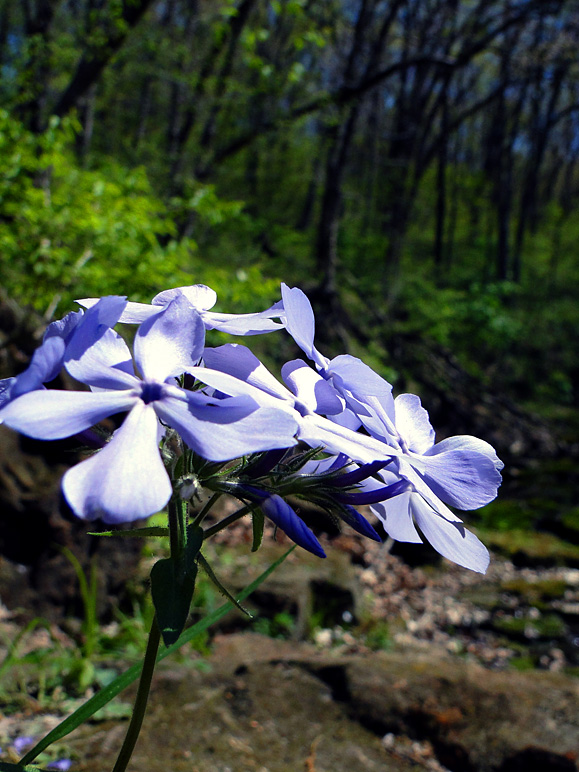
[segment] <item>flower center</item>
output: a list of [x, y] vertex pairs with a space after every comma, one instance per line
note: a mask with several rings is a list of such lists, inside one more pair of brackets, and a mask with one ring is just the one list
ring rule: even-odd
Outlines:
[[144, 403], [148, 404], [164, 397], [164, 386], [162, 383], [154, 382], [143, 382], [140, 396]]

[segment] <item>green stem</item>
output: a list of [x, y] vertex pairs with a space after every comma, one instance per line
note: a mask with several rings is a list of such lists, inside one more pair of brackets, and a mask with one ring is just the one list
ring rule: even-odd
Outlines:
[[225, 518], [213, 526], [207, 529], [204, 533], [204, 540], [219, 532], [253, 510], [258, 505], [254, 503], [250, 503]]
[[152, 623], [137, 693], [130, 723], [122, 746], [112, 772], [125, 772], [131, 757], [140, 732], [145, 713], [160, 640], [160, 631], [155, 617]]
[[217, 501], [223, 494], [221, 491], [216, 491], [211, 497], [205, 504], [199, 512], [195, 517], [193, 521], [193, 526], [200, 526], [201, 523], [206, 516]]

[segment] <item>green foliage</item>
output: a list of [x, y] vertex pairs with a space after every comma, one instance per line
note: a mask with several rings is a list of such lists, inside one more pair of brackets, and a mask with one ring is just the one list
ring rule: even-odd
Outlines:
[[172, 200], [167, 207], [154, 195], [143, 167], [128, 170], [110, 159], [103, 160], [97, 169], [79, 169], [69, 148], [74, 137], [74, 123], [54, 121], [44, 136], [34, 137], [2, 111], [0, 115], [0, 264], [4, 288], [17, 299], [51, 315], [57, 306], [61, 314], [70, 309], [73, 298], [125, 293], [135, 300], [148, 300], [162, 288], [193, 283], [208, 283], [216, 289], [225, 303], [241, 305], [255, 311], [255, 298], [273, 300], [280, 283], [264, 281], [257, 266], [232, 272], [225, 262], [206, 264], [199, 259], [195, 240], [177, 238], [176, 218], [185, 212], [194, 213], [201, 226], [217, 228], [240, 215], [242, 203], [219, 200], [212, 186], [196, 186], [184, 200]]
[[[558, 417], [557, 407], [575, 405], [578, 367], [576, 332], [579, 316], [576, 301], [579, 279], [576, 251], [579, 228], [575, 218], [566, 217], [555, 202], [545, 208], [541, 219], [523, 244], [521, 281], [496, 281], [496, 215], [489, 197], [489, 185], [482, 174], [460, 167], [449, 167], [448, 176], [458, 186], [451, 223], [446, 226], [442, 264], [434, 262], [436, 169], [428, 170], [421, 182], [399, 265], [386, 265], [387, 235], [365, 210], [359, 180], [349, 181], [345, 189], [354, 215], [343, 221], [339, 239], [343, 279], [385, 320], [384, 337], [392, 330], [404, 332], [448, 348], [467, 372], [480, 380], [483, 387], [508, 394], [549, 418]], [[371, 326], [373, 321], [356, 313], [356, 319], [362, 319], [362, 325]], [[373, 336], [369, 345], [375, 347], [377, 336]]]
[[513, 529], [532, 529], [541, 515], [529, 502], [516, 500], [499, 498], [477, 511], [476, 518], [481, 527], [486, 529], [503, 532], [507, 532]]
[[566, 565], [575, 566], [579, 565], [579, 547], [568, 543], [548, 533], [537, 533], [524, 530], [510, 530], [506, 532], [489, 531], [479, 528], [476, 533], [488, 548], [505, 555], [511, 560], [516, 556], [524, 556], [525, 561], [529, 564], [546, 566], [553, 565]]
[[252, 628], [255, 632], [277, 639], [287, 639], [291, 638], [295, 630], [296, 625], [296, 621], [294, 616], [288, 612], [283, 611], [276, 613], [272, 618], [264, 617], [257, 617], [253, 623]]
[[389, 626], [387, 622], [382, 620], [374, 620], [364, 628], [366, 646], [374, 651], [389, 650], [393, 648], [394, 644], [392, 634]]
[[[187, 537], [179, 547], [178, 553], [161, 559], [154, 564], [151, 571], [151, 593], [156, 615], [157, 623], [166, 646], [172, 645], [182, 633], [188, 617], [192, 601], [198, 569], [197, 562], [200, 558], [199, 554], [203, 540], [203, 531], [200, 527], [188, 526]], [[172, 501], [169, 505], [169, 512], [181, 509], [181, 521], [185, 518], [183, 504], [176, 504]]]
[[[175, 228], [160, 203], [153, 195], [143, 169], [127, 170], [110, 161], [98, 170], [79, 169], [66, 146], [74, 136], [71, 122], [61, 126], [55, 121], [48, 132], [38, 139], [26, 132], [5, 113], [0, 112], [0, 262], [6, 291], [40, 311], [52, 310], [60, 301], [66, 309], [74, 297], [131, 293], [134, 297], [147, 298], [159, 288], [184, 278], [183, 266], [187, 264], [195, 247], [194, 242], [178, 243], [172, 238]], [[159, 237], [169, 237], [168, 245], [161, 247]]]
[[418, 274], [411, 277], [405, 282], [400, 302], [412, 313], [401, 326], [406, 330], [419, 333], [428, 330], [429, 337], [445, 346], [452, 348], [455, 353], [468, 355], [476, 350], [477, 356], [475, 361], [487, 363], [490, 353], [494, 357], [498, 353], [509, 351], [521, 332], [521, 323], [509, 310], [506, 303], [520, 291], [513, 283], [492, 283], [484, 285], [475, 281], [465, 288], [437, 288], [432, 280]]
[[498, 631], [506, 635], [516, 638], [530, 638], [555, 639], [564, 637], [566, 632], [566, 626], [559, 616], [552, 614], [548, 614], [535, 619], [510, 616], [495, 619], [493, 625]]

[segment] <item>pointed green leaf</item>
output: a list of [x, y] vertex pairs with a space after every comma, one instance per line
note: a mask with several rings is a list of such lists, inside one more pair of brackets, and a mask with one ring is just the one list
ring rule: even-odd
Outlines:
[[265, 517], [261, 509], [254, 509], [252, 512], [252, 521], [253, 535], [252, 552], [257, 551], [261, 545], [264, 531]]
[[151, 573], [151, 592], [158, 622], [165, 645], [169, 646], [177, 640], [185, 627], [190, 608], [195, 585], [196, 571], [195, 565], [187, 571], [176, 571], [175, 562], [170, 557], [158, 561], [153, 567]]
[[199, 526], [191, 524], [187, 527], [187, 541], [183, 560], [185, 573], [187, 573], [191, 570], [196, 570], [196, 561], [203, 543], [204, 535], [203, 529]]
[[169, 536], [169, 530], [167, 527], [157, 526], [149, 526], [151, 527], [146, 527], [134, 529], [108, 531], [94, 532], [89, 532], [89, 535], [94, 536], [99, 536], [110, 537], [114, 536], [125, 537], [145, 537], [152, 536], [165, 537]]
[[198, 558], [199, 563], [205, 571], [210, 579], [215, 585], [221, 594], [225, 597], [232, 603], [244, 614], [253, 619], [253, 615], [248, 610], [241, 606], [241, 605], [219, 580], [213, 571], [208, 562], [200, 552]]

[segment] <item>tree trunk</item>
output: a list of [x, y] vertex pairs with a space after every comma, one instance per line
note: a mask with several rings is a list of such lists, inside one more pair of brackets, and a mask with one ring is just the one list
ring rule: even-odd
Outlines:
[[444, 237], [446, 221], [446, 201], [447, 197], [446, 184], [446, 180], [448, 156], [448, 107], [446, 98], [445, 96], [442, 110], [441, 131], [441, 138], [437, 169], [437, 188], [436, 221], [434, 252], [434, 263], [440, 270], [444, 261]]
[[324, 294], [331, 295], [336, 292], [336, 278], [338, 259], [338, 233], [342, 202], [342, 183], [345, 171], [346, 158], [348, 153], [358, 115], [358, 105], [351, 107], [346, 122], [331, 134], [326, 166], [325, 185], [322, 201], [320, 220], [318, 228], [316, 266], [318, 274], [321, 278], [321, 287]]

